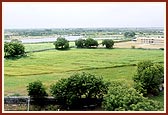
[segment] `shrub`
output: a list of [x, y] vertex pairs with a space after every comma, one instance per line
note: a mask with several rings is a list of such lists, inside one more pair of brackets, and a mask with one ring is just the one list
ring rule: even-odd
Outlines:
[[160, 102], [152, 100], [145, 99], [144, 101], [140, 102], [136, 103], [138, 104], [133, 104], [130, 106], [130, 110], [135, 111], [163, 111], [164, 109], [162, 108], [164, 108], [162, 104]]
[[106, 39], [102, 41], [102, 45], [104, 46], [105, 44], [106, 48], [113, 48], [114, 42], [112, 39]]
[[25, 53], [25, 48], [23, 44], [19, 42], [5, 42], [4, 45], [4, 51], [5, 57], [12, 57], [22, 55], [26, 54]]
[[87, 48], [96, 47], [98, 46], [98, 42], [95, 40], [91, 38], [87, 38], [85, 41], [85, 45]]
[[143, 97], [143, 95], [138, 92], [133, 88], [128, 87], [128, 85], [127, 85], [122, 82], [113, 81], [115, 82], [111, 83], [111, 86], [108, 93], [104, 98], [102, 105], [102, 107], [104, 110], [111, 111], [150, 111], [163, 110], [163, 105], [159, 102], [151, 100], [150, 100], [147, 98]]
[[69, 48], [69, 44], [68, 40], [64, 39], [66, 38], [58, 37], [56, 41], [54, 43], [56, 49], [68, 49]]
[[131, 46], [132, 49], [135, 49], [135, 46]]
[[75, 74], [66, 79], [62, 79], [57, 82], [51, 86], [51, 92], [52, 96], [54, 96], [58, 102], [63, 107], [67, 109], [69, 108], [71, 109], [83, 107], [84, 105], [95, 104], [99, 101], [101, 102], [102, 99], [104, 94], [106, 94], [108, 89], [108, 83], [105, 83], [101, 77], [96, 77], [95, 75], [84, 73], [80, 74]]
[[113, 82], [110, 88], [108, 93], [104, 98], [104, 100], [102, 106], [105, 110], [110, 111], [117, 111], [121, 110], [126, 111], [130, 110], [130, 105], [135, 104], [136, 104], [144, 99], [144, 97], [140, 94], [133, 88], [129, 88], [126, 84], [123, 84], [123, 82]]
[[85, 46], [85, 40], [83, 39], [79, 39], [75, 41], [75, 46], [76, 44], [77, 48], [84, 48]]
[[159, 90], [160, 86], [164, 81], [163, 82], [164, 78], [164, 69], [162, 65], [160, 64], [155, 63], [155, 64], [150, 61], [141, 61], [143, 62], [139, 62], [137, 66], [137, 73], [134, 75], [133, 80], [135, 81], [135, 85], [134, 87], [146, 96], [148, 94], [158, 95], [159, 94]]
[[45, 98], [43, 97], [48, 96], [47, 91], [46, 93], [45, 88], [41, 81], [36, 81], [29, 83], [29, 85], [27, 87], [28, 95], [33, 98], [37, 99], [40, 98]]
[[164, 48], [159, 48], [160, 50], [164, 50]]

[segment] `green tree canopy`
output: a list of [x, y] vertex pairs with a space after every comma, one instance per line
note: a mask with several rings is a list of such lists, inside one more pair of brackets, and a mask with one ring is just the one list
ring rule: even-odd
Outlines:
[[56, 49], [68, 49], [69, 47], [69, 43], [67, 39], [66, 41], [66, 39], [62, 37], [58, 37], [56, 41], [54, 43]]
[[95, 40], [91, 38], [87, 38], [85, 41], [85, 45], [87, 48], [96, 47], [98, 46], [98, 42]]
[[102, 41], [102, 45], [104, 46], [105, 44], [106, 48], [113, 48], [114, 42], [112, 39], [106, 39]]
[[149, 94], [158, 95], [159, 93], [160, 87], [164, 81], [164, 69], [163, 65], [157, 63], [153, 63], [153, 62], [146, 60], [148, 61], [142, 61], [138, 63], [137, 68], [137, 72], [134, 76], [133, 79], [135, 82], [135, 88], [140, 91], [145, 95]]
[[124, 35], [126, 38], [131, 38], [135, 36], [136, 35], [135, 32], [125, 32]]
[[25, 53], [25, 49], [24, 45], [20, 42], [5, 42], [4, 45], [4, 51], [5, 57], [12, 57], [22, 55], [26, 54]]

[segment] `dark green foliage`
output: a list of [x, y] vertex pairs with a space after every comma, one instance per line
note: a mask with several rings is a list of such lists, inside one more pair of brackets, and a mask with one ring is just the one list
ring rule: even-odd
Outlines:
[[105, 44], [106, 48], [113, 48], [114, 42], [112, 39], [106, 39], [102, 41], [102, 45], [104, 46]]
[[133, 88], [129, 88], [125, 83], [124, 85], [124, 81], [122, 82], [116, 82], [118, 81], [111, 83], [112, 84], [107, 95], [104, 98], [103, 104], [102, 106], [105, 110], [112, 111], [117, 111], [121, 110], [126, 111], [130, 110], [130, 105], [135, 104], [136, 104], [144, 99], [144, 97], [140, 94]]
[[124, 35], [126, 38], [131, 38], [135, 36], [136, 35], [135, 32], [125, 32]]
[[139, 102], [136, 104], [132, 104], [130, 107], [131, 110], [134, 111], [163, 111], [164, 109], [163, 105], [159, 102], [157, 101], [147, 99], [143, 100], [145, 101]]
[[164, 50], [164, 48], [159, 48], [160, 50]]
[[69, 109], [75, 108], [79, 108], [87, 104], [94, 104], [97, 102], [92, 100], [100, 100], [104, 97], [102, 96], [107, 93], [108, 89], [108, 83], [105, 83], [101, 77], [96, 77], [95, 75], [84, 73], [81, 74], [75, 74], [66, 79], [62, 79], [57, 82], [51, 86], [51, 92], [52, 96], [54, 96], [60, 105], [61, 105], [65, 108], [71, 108]]
[[79, 39], [75, 41], [75, 46], [76, 44], [77, 48], [84, 48], [85, 46], [85, 40], [83, 39]]
[[23, 44], [19, 42], [5, 42], [4, 45], [4, 51], [5, 57], [12, 57], [22, 55], [26, 54], [25, 53], [25, 48]]
[[141, 61], [143, 62], [139, 62], [137, 66], [137, 72], [135, 76], [134, 75], [133, 79], [135, 82], [135, 86], [134, 84], [135, 89], [139, 90], [140, 92], [144, 94], [145, 97], [148, 94], [158, 95], [159, 94], [159, 90], [160, 86], [164, 81], [163, 82], [164, 78], [164, 69], [162, 65], [161, 64], [153, 63], [150, 61]]
[[91, 38], [87, 38], [85, 41], [85, 44], [86, 48], [97, 47], [98, 46], [98, 42], [95, 40]]
[[68, 49], [69, 48], [69, 44], [68, 40], [64, 39], [66, 38], [58, 37], [56, 41], [54, 43], [56, 49]]
[[36, 99], [43, 98], [46, 96], [48, 96], [47, 92], [46, 91], [44, 86], [41, 81], [36, 81], [29, 83], [29, 85], [27, 87], [28, 95], [31, 97]]
[[113, 81], [115, 82], [111, 83], [111, 86], [108, 93], [104, 98], [104, 100], [102, 106], [104, 110], [109, 111], [144, 111], [150, 111], [163, 110], [163, 106], [159, 102], [155, 101], [152, 101], [144, 97], [143, 96], [143, 95], [138, 92], [133, 88], [128, 87], [125, 83], [124, 85], [124, 81], [122, 82]]

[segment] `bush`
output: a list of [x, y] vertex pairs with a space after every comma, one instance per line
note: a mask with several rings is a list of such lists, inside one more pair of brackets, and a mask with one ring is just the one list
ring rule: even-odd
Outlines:
[[135, 46], [131, 46], [132, 49], [135, 49]]
[[135, 82], [135, 86], [134, 84], [135, 89], [139, 90], [140, 91], [144, 94], [145, 97], [148, 94], [158, 95], [159, 94], [159, 90], [160, 86], [164, 81], [163, 82], [164, 78], [164, 69], [162, 65], [160, 64], [155, 63], [157, 64], [155, 64], [150, 61], [141, 61], [143, 62], [139, 62], [137, 66], [137, 72], [134, 76], [133, 79]]
[[5, 42], [4, 45], [4, 51], [5, 57], [13, 57], [21, 55], [24, 55], [25, 53], [25, 48], [23, 44], [19, 42]]
[[48, 96], [47, 91], [46, 93], [45, 88], [41, 81], [36, 81], [29, 83], [29, 85], [27, 87], [28, 95], [33, 98], [37, 99], [40, 98], [45, 98], [43, 97]]
[[66, 79], [62, 79], [60, 80], [56, 83], [51, 86], [51, 92], [52, 96], [54, 96], [60, 105], [66, 109], [70, 108], [71, 109], [84, 107], [82, 106], [92, 104], [97, 104], [97, 102], [102, 100], [104, 94], [106, 94], [108, 90], [108, 83], [105, 83], [101, 77], [96, 77], [95, 75], [84, 73], [80, 74], [75, 74]]
[[164, 50], [164, 48], [159, 48], [160, 50]]
[[66, 38], [58, 37], [56, 41], [54, 43], [56, 49], [68, 49], [69, 48], [69, 44], [68, 40], [64, 39]]
[[113, 48], [114, 42], [112, 39], [106, 39], [102, 41], [102, 45], [104, 46], [105, 44], [106, 48]]
[[96, 47], [98, 46], [98, 42], [95, 40], [91, 38], [87, 38], [85, 41], [85, 45], [87, 48]]
[[163, 105], [159, 102], [158, 101], [150, 100], [145, 99], [144, 101], [140, 102], [136, 103], [138, 104], [133, 104], [130, 106], [130, 110], [135, 111], [163, 111], [164, 109]]
[[131, 38], [135, 36], [136, 35], [135, 32], [125, 32], [124, 35], [126, 38]]
[[124, 84], [121, 82], [113, 81], [115, 82], [111, 83], [111, 86], [108, 93], [104, 98], [102, 105], [102, 108], [107, 111], [144, 111], [150, 111], [163, 110], [163, 107], [161, 103], [159, 102], [150, 100], [144, 97], [143, 96], [143, 95], [138, 92], [133, 88], [128, 87], [128, 85]]
[[83, 39], [79, 39], [75, 41], [75, 46], [76, 44], [77, 48], [84, 48], [85, 46], [85, 40]]
[[144, 99], [144, 97], [140, 94], [133, 88], [129, 88], [126, 84], [123, 84], [123, 82], [113, 82], [110, 88], [108, 93], [104, 98], [104, 100], [102, 106], [105, 110], [110, 111], [117, 111], [121, 110], [126, 111], [130, 110], [130, 105], [135, 104], [136, 104]]

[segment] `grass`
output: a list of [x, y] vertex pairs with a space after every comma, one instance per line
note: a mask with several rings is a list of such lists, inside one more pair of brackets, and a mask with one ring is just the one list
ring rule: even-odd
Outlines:
[[[139, 61], [144, 60], [151, 60], [157, 62], [164, 63], [164, 51], [160, 50], [154, 50], [132, 49], [78, 49], [72, 48], [71, 50], [65, 51], [52, 50], [48, 51], [41, 52], [29, 53], [27, 57], [16, 59], [5, 59], [4, 66], [4, 89], [5, 95], [12, 95], [14, 94], [27, 95], [26, 87], [28, 83], [32, 82], [36, 80], [41, 80], [45, 84], [47, 88], [53, 83], [62, 78], [65, 78], [77, 72], [87, 72], [95, 74], [98, 76], [103, 76], [104, 80], [108, 81], [115, 80], [123, 80], [129, 84], [132, 84], [132, 77], [136, 70], [136, 65]], [[34, 47], [36, 46], [31, 45]]]
[[[27, 52], [30, 52], [36, 50], [38, 50], [51, 49], [56, 47], [52, 44], [54, 43], [48, 42], [50, 43], [38, 43], [28, 44], [24, 44], [25, 48], [26, 53]], [[76, 46], [75, 45], [75, 43], [73, 42], [69, 42], [70, 47]]]

